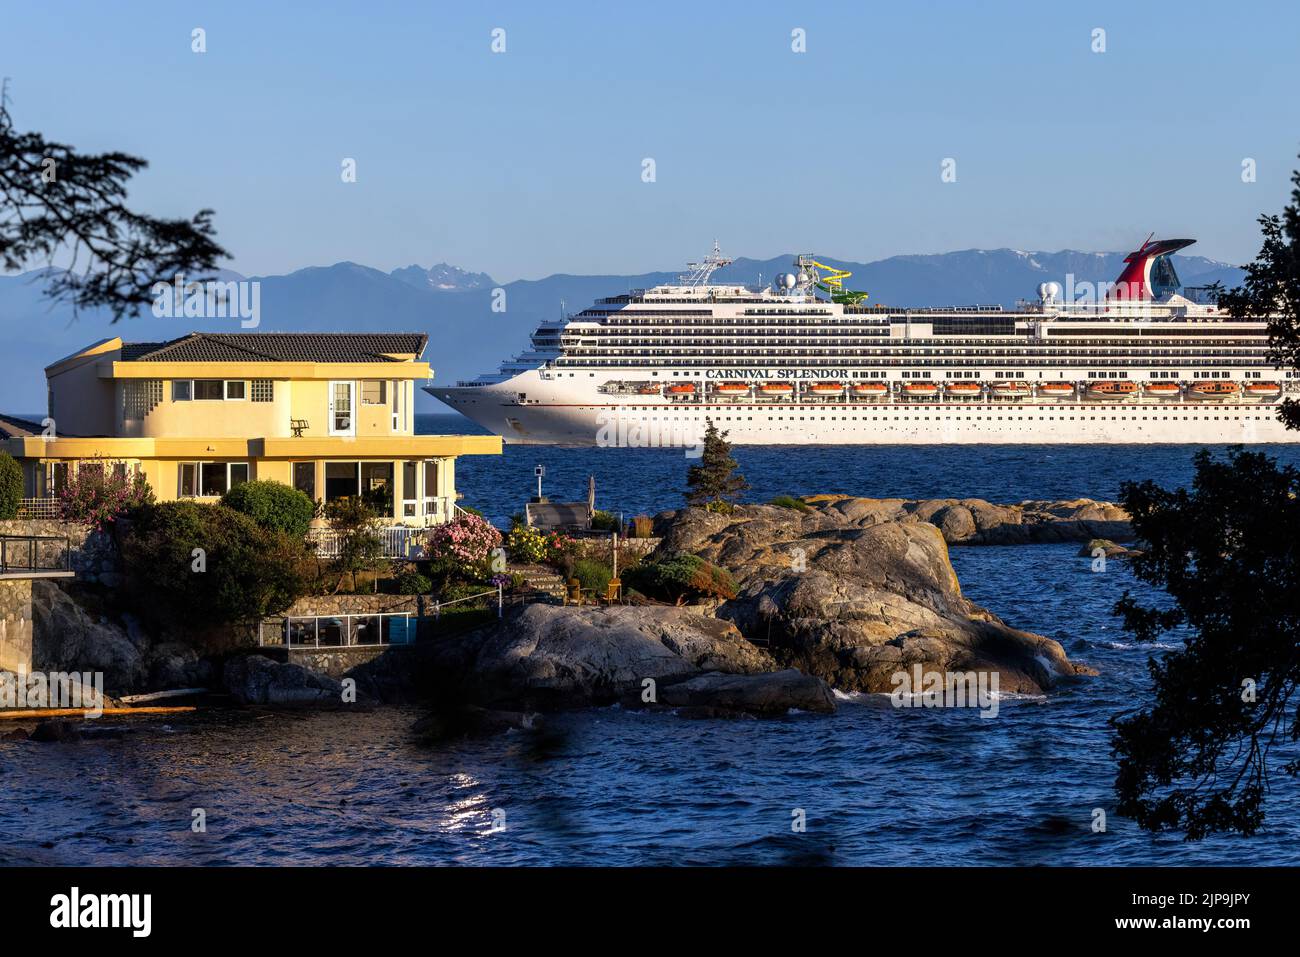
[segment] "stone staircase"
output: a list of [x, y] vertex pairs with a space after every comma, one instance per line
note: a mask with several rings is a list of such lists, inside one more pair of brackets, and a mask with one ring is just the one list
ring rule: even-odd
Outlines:
[[548, 599], [557, 602], [562, 601], [565, 591], [565, 582], [562, 576], [551, 567], [536, 565], [520, 565], [512, 564], [507, 567], [508, 573], [521, 575], [527, 582], [528, 586]]

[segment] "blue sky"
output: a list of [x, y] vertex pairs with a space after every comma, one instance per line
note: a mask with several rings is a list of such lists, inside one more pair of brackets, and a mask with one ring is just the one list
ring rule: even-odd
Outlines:
[[[674, 268], [718, 238], [726, 252], [758, 258], [804, 249], [855, 260], [974, 247], [1128, 249], [1150, 232], [1198, 238], [1196, 253], [1236, 262], [1258, 251], [1257, 214], [1281, 208], [1300, 147], [1300, 5], [1292, 3], [1065, 4], [945, 2], [896, 4], [612, 3], [223, 3], [6, 3], [0, 49], [16, 124], [88, 150], [122, 149], [149, 159], [132, 201], [157, 214], [180, 215], [210, 205], [235, 270], [258, 275], [348, 259], [382, 268], [444, 260], [507, 281], [559, 272], [622, 273]], [[340, 181], [343, 158], [357, 160], [357, 183]], [[190, 52], [194, 27], [206, 29], [207, 53]], [[807, 53], [791, 52], [791, 30], [806, 30]], [[491, 30], [505, 29], [506, 53], [491, 53]], [[957, 182], [941, 182], [943, 159], [956, 159]], [[1106, 30], [1106, 53], [1091, 52], [1093, 28]], [[1257, 161], [1257, 182], [1240, 180], [1244, 158]], [[642, 182], [643, 159], [655, 160], [656, 182]]]

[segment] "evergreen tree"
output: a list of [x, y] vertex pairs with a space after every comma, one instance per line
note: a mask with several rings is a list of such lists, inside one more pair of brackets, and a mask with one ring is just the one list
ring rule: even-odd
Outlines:
[[743, 476], [734, 473], [739, 465], [731, 455], [731, 445], [726, 439], [728, 432], [718, 430], [710, 418], [706, 418], [706, 429], [700, 462], [688, 468], [687, 479], [688, 491], [686, 497], [688, 504], [708, 506], [717, 503], [725, 503], [738, 497], [740, 493], [749, 487]]
[[[1295, 777], [1300, 770], [1293, 748], [1300, 735], [1295, 695], [1300, 677], [1300, 472], [1259, 453], [1236, 449], [1224, 461], [1200, 452], [1191, 489], [1166, 490], [1149, 481], [1126, 484], [1120, 497], [1147, 552], [1132, 563], [1136, 578], [1167, 591], [1175, 605], [1142, 606], [1126, 592], [1116, 609], [1137, 639], [1150, 642], [1169, 632], [1186, 639], [1186, 646], [1151, 661], [1153, 705], [1114, 720], [1119, 809], [1149, 831], [1181, 829], [1189, 840], [1225, 830], [1252, 835], [1262, 824], [1271, 771]], [[1241, 286], [1218, 297], [1220, 306], [1233, 318], [1269, 321], [1271, 359], [1281, 366], [1300, 369], [1300, 173], [1295, 172], [1291, 203], [1280, 216], [1261, 216], [1264, 245]], [[1300, 404], [1288, 398], [1278, 412], [1288, 428], [1300, 428]]]
[[0, 92], [0, 265], [15, 272], [37, 261], [65, 267], [52, 270], [44, 277], [50, 297], [70, 301], [76, 309], [106, 308], [115, 322], [155, 300], [152, 288], [156, 282], [172, 283], [179, 273], [191, 281], [204, 281], [226, 252], [215, 241], [211, 210], [201, 209], [190, 219], [156, 219], [126, 206], [126, 181], [148, 165], [143, 159], [122, 153], [85, 154], [33, 132], [21, 133], [13, 128], [6, 97]]

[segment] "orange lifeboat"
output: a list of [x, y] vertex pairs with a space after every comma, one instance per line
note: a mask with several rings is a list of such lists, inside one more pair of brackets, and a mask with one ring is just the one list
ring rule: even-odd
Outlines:
[[809, 388], [810, 393], [816, 395], [840, 395], [843, 391], [843, 385], [838, 382], [818, 382], [812, 384]]
[[1189, 388], [1189, 395], [1200, 398], [1228, 398], [1238, 395], [1241, 391], [1238, 383], [1233, 381], [1199, 381], [1193, 383]]
[[1030, 387], [1028, 383], [1021, 381], [998, 381], [991, 384], [990, 391], [993, 396], [1005, 398], [1027, 397], [1030, 393]]
[[1246, 384], [1245, 389], [1246, 395], [1257, 397], [1269, 397], [1281, 394], [1281, 387], [1278, 383], [1272, 382], [1253, 382]]
[[939, 389], [938, 385], [931, 383], [904, 383], [902, 387], [902, 391], [904, 395], [914, 397], [925, 397], [937, 395]]
[[1158, 397], [1173, 397], [1178, 396], [1181, 392], [1181, 388], [1179, 384], [1175, 382], [1149, 382], [1144, 385], [1143, 390], [1145, 394]]
[[1039, 394], [1048, 397], [1067, 397], [1072, 396], [1075, 392], [1075, 386], [1071, 383], [1062, 383], [1042, 383], [1038, 385]]
[[851, 386], [851, 391], [853, 395], [863, 397], [877, 397], [886, 395], [888, 392], [888, 386], [882, 382], [868, 382], [866, 383], [856, 383]]
[[643, 384], [638, 389], [638, 394], [647, 395], [659, 394], [659, 386], [652, 384]]
[[695, 385], [691, 383], [676, 383], [667, 386], [664, 391], [669, 395], [693, 395], [695, 391]]
[[760, 392], [765, 395], [789, 395], [793, 393], [793, 387], [790, 383], [774, 382], [766, 382], [759, 386]]
[[1117, 381], [1096, 381], [1089, 384], [1087, 391], [1089, 397], [1101, 399], [1122, 399], [1134, 395], [1138, 390], [1138, 383], [1130, 381], [1119, 380]]
[[740, 383], [721, 383], [714, 386], [715, 393], [725, 395], [747, 394], [749, 391], [749, 385]]
[[979, 383], [969, 382], [950, 382], [945, 385], [945, 391], [949, 396], [958, 397], [976, 397], [980, 395], [982, 391], [982, 387]]

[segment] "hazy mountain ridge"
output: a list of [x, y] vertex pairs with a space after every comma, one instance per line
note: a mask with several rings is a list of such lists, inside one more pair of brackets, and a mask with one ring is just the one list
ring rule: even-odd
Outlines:
[[[569, 312], [581, 311], [598, 298], [674, 280], [678, 271], [592, 276], [564, 274], [497, 285], [486, 273], [471, 273], [449, 265], [403, 267], [389, 273], [348, 261], [271, 276], [252, 276], [261, 283], [261, 331], [421, 331], [431, 336], [427, 355], [438, 382], [450, 382], [496, 368], [500, 361], [524, 349], [537, 322]], [[1044, 280], [1113, 281], [1121, 271], [1124, 253], [1034, 252], [1001, 249], [960, 251], [931, 255], [902, 255], [866, 264], [827, 257], [823, 260], [854, 272], [847, 286], [870, 293], [870, 302], [914, 306], [991, 303], [1012, 307], [1018, 298], [1033, 298], [1038, 284]], [[17, 275], [0, 276], [0, 336], [6, 363], [0, 386], [0, 411], [33, 410], [44, 407], [44, 367], [88, 344], [116, 334], [133, 341], [159, 341], [194, 331], [238, 331], [238, 319], [160, 319], [148, 314], [112, 325], [103, 313], [87, 312], [75, 316], [70, 306], [45, 299], [42, 280], [45, 269]], [[1230, 287], [1240, 282], [1242, 271], [1228, 264], [1193, 255], [1174, 258], [1181, 279], [1188, 285], [1202, 285], [1217, 280]], [[761, 260], [742, 258], [714, 274], [714, 281], [756, 283], [791, 270], [792, 254]], [[493, 288], [505, 289], [505, 312], [493, 312]], [[238, 273], [222, 270], [221, 279], [243, 279]]]

